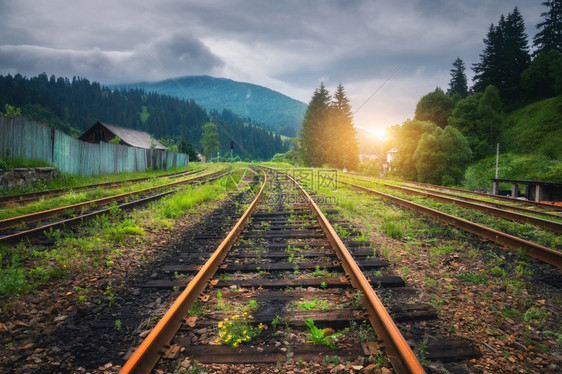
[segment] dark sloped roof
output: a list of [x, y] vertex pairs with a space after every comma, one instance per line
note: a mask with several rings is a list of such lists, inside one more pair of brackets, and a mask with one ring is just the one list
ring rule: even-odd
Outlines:
[[154, 142], [155, 146], [154, 149], [161, 149], [165, 150], [167, 148], [156, 140], [151, 138], [151, 136], [145, 132], [128, 128], [113, 125], [100, 122], [101, 125], [105, 127], [114, 134], [118, 137], [125, 143], [131, 146], [135, 147], [148, 149], [151, 148], [151, 142]]

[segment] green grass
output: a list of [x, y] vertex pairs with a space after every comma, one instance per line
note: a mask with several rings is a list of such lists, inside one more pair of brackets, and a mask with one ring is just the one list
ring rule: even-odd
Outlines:
[[525, 322], [531, 323], [537, 327], [541, 327], [545, 325], [546, 324], [546, 320], [548, 316], [548, 313], [534, 306], [532, 306], [523, 313], [522, 318]]
[[292, 303], [292, 306], [300, 310], [323, 310], [331, 308], [328, 302], [324, 300], [314, 299], [315, 300], [307, 301], [296, 301]]
[[[143, 182], [132, 184], [126, 184], [120, 187], [108, 189], [96, 189], [88, 191], [74, 192], [72, 191], [61, 196], [45, 198], [23, 205], [13, 207], [0, 211], [0, 219], [4, 219], [41, 211], [52, 209], [110, 196], [126, 193], [157, 186], [172, 182], [173, 180], [169, 178], [163, 178], [159, 179], [150, 179]], [[89, 206], [84, 206], [78, 211], [85, 211], [89, 209]]]
[[380, 227], [381, 231], [386, 235], [395, 239], [400, 239], [404, 237], [404, 234], [402, 228], [397, 224], [393, 222], [384, 222]]
[[[40, 286], [49, 280], [64, 277], [68, 277], [95, 269], [112, 268], [123, 254], [122, 250], [129, 250], [127, 246], [123, 249], [119, 246], [126, 244], [133, 248], [143, 248], [147, 230], [172, 226], [175, 220], [197, 207], [199, 209], [206, 201], [223, 199], [226, 195], [223, 179], [207, 184], [187, 187], [158, 201], [153, 202], [143, 208], [126, 213], [120, 212], [118, 208], [112, 209], [110, 214], [101, 215], [82, 225], [76, 233], [60, 230], [46, 231], [46, 236], [54, 237], [58, 239], [54, 246], [49, 248], [36, 247], [23, 242], [12, 246], [0, 245], [0, 298], [6, 300], [28, 292]], [[143, 255], [139, 252], [138, 256], [142, 259]]]
[[458, 274], [457, 278], [463, 281], [468, 283], [479, 284], [486, 284], [489, 282], [486, 278], [476, 274], [470, 273], [465, 273], [463, 274]]
[[46, 161], [35, 159], [28, 159], [21, 157], [17, 157], [15, 158], [0, 158], [0, 170], [7, 170], [15, 168], [22, 168], [43, 167], [52, 167], [52, 165]]
[[[142, 178], [148, 178], [184, 171], [191, 171], [201, 169], [208, 166], [197, 163], [192, 163], [188, 166], [168, 169], [169, 170], [148, 170], [144, 172], [130, 172], [87, 177], [67, 174], [64, 174], [63, 177], [44, 182], [39, 182], [25, 186], [20, 186], [13, 188], [0, 190], [0, 196], [42, 191], [54, 189], [69, 188], [88, 185]], [[208, 169], [214, 171], [219, 168], [219, 164], [214, 164]]]
[[497, 277], [502, 277], [500, 278], [506, 277], [506, 273], [507, 274], [505, 270], [499, 267], [494, 267], [489, 270], [488, 269], [488, 273]]
[[[499, 178], [510, 179], [533, 180], [555, 182], [562, 183], [562, 164], [559, 159], [552, 159], [547, 156], [539, 154], [527, 154], [501, 153], [499, 163]], [[464, 188], [469, 190], [482, 189], [492, 190], [492, 183], [491, 178], [495, 176], [495, 168], [496, 156], [490, 156], [469, 166], [465, 174]]]
[[[499, 177], [509, 179], [537, 180], [555, 182], [562, 182], [562, 148], [559, 143], [562, 138], [562, 95], [535, 102], [505, 115], [502, 122], [502, 136], [500, 143]], [[495, 175], [495, 155], [479, 161], [470, 165], [465, 174], [464, 188], [469, 189], [486, 188], [491, 190], [492, 186], [491, 178]]]
[[[560, 146], [560, 139], [562, 139], [562, 128], [560, 124], [562, 121], [562, 95], [559, 96], [535, 102], [512, 112], [505, 116], [502, 130], [504, 141], [508, 150], [516, 151], [520, 153], [535, 154], [542, 154], [547, 156], [552, 159], [562, 159], [562, 150]], [[562, 178], [559, 173], [558, 178]]]

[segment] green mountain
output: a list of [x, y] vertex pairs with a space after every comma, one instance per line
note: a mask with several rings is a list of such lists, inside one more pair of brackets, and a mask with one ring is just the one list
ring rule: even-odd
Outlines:
[[265, 128], [290, 137], [295, 137], [299, 130], [307, 107], [305, 103], [298, 101], [273, 90], [258, 85], [208, 76], [187, 76], [172, 80], [172, 79], [156, 82], [142, 82], [119, 85], [114, 85], [115, 88], [140, 88], [148, 92], [154, 92], [188, 100], [193, 99], [201, 106], [209, 111], [213, 110], [220, 112], [224, 109], [230, 110], [238, 116], [245, 119], [250, 118], [253, 123], [261, 124]]
[[44, 72], [36, 77], [26, 78], [20, 74], [4, 76], [0, 74], [0, 110], [4, 109], [6, 104], [20, 109], [23, 116], [34, 121], [47, 124], [71, 135], [78, 136], [98, 121], [147, 132], [155, 138], [168, 144], [199, 149], [202, 136], [202, 126], [212, 120], [218, 127], [221, 154], [229, 153], [233, 142], [233, 155], [245, 160], [267, 160], [277, 153], [283, 153], [288, 150], [290, 141], [284, 140], [279, 134], [250, 123], [228, 110], [209, 113], [195, 102], [136, 88], [118, 90], [100, 86], [98, 82], [91, 82], [85, 78], [48, 77]]

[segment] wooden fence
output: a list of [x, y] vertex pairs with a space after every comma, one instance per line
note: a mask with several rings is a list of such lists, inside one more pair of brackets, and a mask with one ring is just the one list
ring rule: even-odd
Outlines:
[[102, 142], [98, 144], [87, 143], [74, 138], [57, 130], [22, 117], [5, 117], [0, 115], [0, 157], [9, 158], [21, 157], [29, 159], [38, 159], [46, 161], [58, 168], [63, 173], [87, 176], [125, 172], [145, 171], [147, 169], [167, 169], [172, 167], [188, 165], [188, 156], [167, 151], [154, 149], [145, 149]]

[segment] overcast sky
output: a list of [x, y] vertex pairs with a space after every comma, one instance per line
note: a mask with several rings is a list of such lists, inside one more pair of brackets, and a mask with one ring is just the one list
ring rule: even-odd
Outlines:
[[420, 97], [436, 88], [447, 89], [453, 61], [459, 56], [464, 62], [470, 80], [472, 76], [471, 65], [479, 61], [484, 39], [491, 23], [497, 24], [501, 14], [507, 15], [517, 6], [525, 20], [530, 43], [541, 15], [547, 8], [541, 5], [544, 0], [371, 0], [328, 1], [284, 0], [162, 0], [158, 1], [54, 0], [0, 0], [0, 74], [17, 73], [31, 77], [43, 72], [65, 77], [80, 76], [103, 84], [161, 80], [179, 76], [204, 74], [262, 85], [307, 103], [321, 81], [333, 93], [338, 83], [343, 84], [354, 109], [356, 126], [375, 132], [413, 117], [416, 104]]

